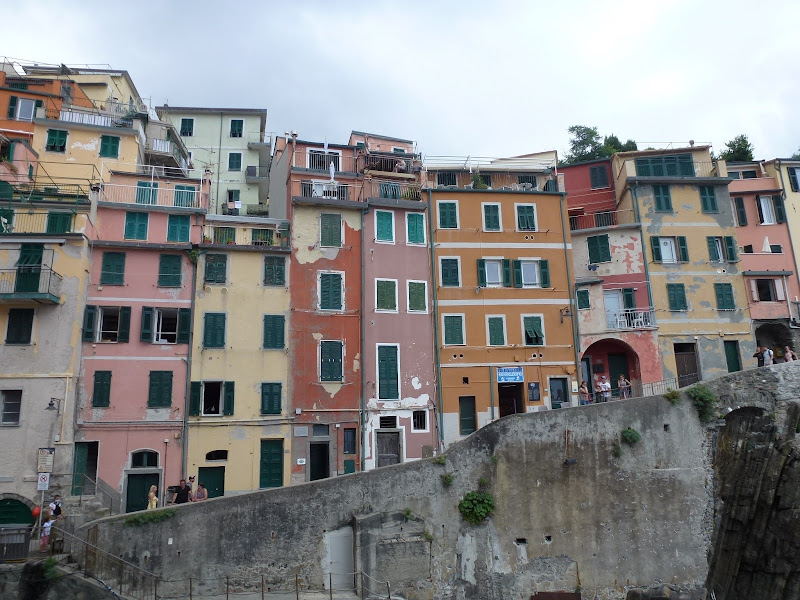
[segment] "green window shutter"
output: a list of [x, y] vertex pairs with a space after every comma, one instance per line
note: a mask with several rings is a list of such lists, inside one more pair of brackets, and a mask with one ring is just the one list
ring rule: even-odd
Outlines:
[[656, 212], [671, 212], [672, 210], [670, 190], [668, 185], [653, 185]]
[[263, 329], [263, 347], [266, 349], [283, 349], [285, 346], [285, 319], [284, 315], [265, 315]]
[[461, 435], [467, 435], [476, 431], [477, 427], [476, 421], [475, 398], [474, 396], [463, 396], [459, 398], [459, 430]]
[[550, 288], [549, 260], [540, 260], [539, 263], [540, 287], [543, 288]]
[[684, 311], [688, 309], [685, 294], [685, 289], [683, 284], [667, 284], [668, 299], [669, 309], [672, 311]]
[[205, 283], [226, 283], [227, 255], [221, 254], [210, 254], [206, 255], [205, 270]]
[[678, 236], [677, 238], [679, 253], [679, 262], [689, 262], [689, 258], [687, 241], [685, 236]]
[[85, 311], [83, 329], [83, 341], [91, 342], [95, 341], [97, 316], [97, 307], [92, 305], [86, 305]]
[[499, 205], [484, 205], [484, 219], [485, 229], [488, 231], [500, 231], [500, 226]]
[[455, 287], [459, 286], [459, 278], [458, 259], [441, 259], [440, 263], [441, 269], [441, 274], [442, 286]]
[[380, 241], [394, 242], [394, 221], [392, 212], [384, 211], [376, 211], [376, 220], [377, 224], [376, 239]]
[[523, 324], [526, 346], [540, 346], [544, 345], [544, 338], [541, 317], [535, 316], [527, 316], [523, 318]]
[[407, 237], [408, 243], [421, 244], [425, 242], [424, 222], [424, 218], [422, 214], [416, 213], [407, 214], [407, 228], [408, 226]]
[[148, 407], [153, 408], [157, 408], [170, 407], [172, 403], [172, 383], [173, 375], [172, 371], [150, 371], [150, 380], [148, 402]]
[[135, 212], [128, 212], [126, 215], [125, 231], [124, 236], [126, 239], [145, 240], [147, 239], [148, 220], [149, 215], [147, 213]]
[[776, 223], [781, 224], [786, 222], [786, 216], [783, 198], [781, 195], [775, 195], [772, 197], [773, 201]]
[[270, 414], [281, 414], [281, 407], [282, 383], [261, 383], [261, 414], [265, 415]]
[[100, 157], [117, 158], [119, 153], [120, 138], [115, 136], [110, 136], [102, 135], [99, 155]]
[[135, 202], [138, 204], [144, 204], [153, 205], [157, 204], [158, 196], [158, 182], [138, 181], [137, 185]]
[[172, 242], [188, 242], [190, 235], [190, 217], [187, 215], [178, 215], [170, 214], [168, 218], [168, 226], [167, 241]]
[[204, 316], [204, 339], [203, 344], [205, 348], [224, 348], [225, 344], [225, 313], [206, 313]]
[[789, 167], [787, 169], [789, 177], [790, 185], [792, 191], [795, 192], [800, 191], [800, 185], [798, 181], [798, 174], [800, 171], [800, 169], [796, 168]]
[[535, 211], [533, 206], [518, 206], [517, 209], [518, 229], [526, 231], [536, 231], [535, 215]]
[[267, 256], [265, 259], [265, 275], [264, 284], [270, 286], [285, 286], [285, 258], [281, 256]]
[[632, 288], [623, 288], [622, 293], [623, 291], [624, 309], [636, 309], [635, 290]]
[[439, 227], [442, 229], [453, 229], [458, 228], [457, 215], [457, 205], [453, 202], [439, 202]]
[[396, 282], [387, 280], [378, 280], [376, 283], [376, 308], [382, 310], [397, 310], [396, 295]]
[[477, 264], [478, 286], [481, 287], [486, 287], [487, 283], [486, 278], [486, 263], [485, 259], [478, 259]]
[[598, 250], [600, 257], [600, 262], [610, 262], [611, 260], [609, 236], [605, 234], [598, 237]]
[[174, 187], [173, 202], [174, 206], [181, 207], [195, 207], [196, 190], [195, 186], [185, 185], [175, 185]]
[[726, 258], [728, 262], [733, 262], [737, 261], [737, 247], [735, 238], [732, 236], [725, 236], [724, 239]]
[[717, 203], [715, 194], [715, 190], [713, 186], [700, 186], [701, 206], [703, 212], [717, 212]]
[[202, 387], [202, 383], [194, 381], [190, 385], [190, 397], [189, 416], [200, 416], [200, 410]]
[[224, 381], [223, 400], [223, 415], [228, 416], [234, 415], [235, 386], [235, 381]]
[[341, 232], [341, 214], [328, 214], [324, 213], [320, 215], [321, 238], [320, 246], [329, 247], [339, 247], [342, 245]]
[[511, 261], [508, 259], [503, 259], [502, 263], [503, 275], [503, 287], [512, 287], [512, 282]]
[[242, 161], [242, 154], [233, 152], [229, 153], [228, 170], [231, 171], [241, 171]]
[[587, 239], [587, 243], [589, 258], [589, 263], [594, 264], [600, 262], [599, 257], [599, 253], [598, 236], [588, 236]]
[[725, 308], [724, 303], [725, 305], [724, 294], [723, 289], [725, 284], [715, 283], [714, 286], [715, 293], [717, 306], [717, 309], [720, 310]]
[[711, 236], [707, 236], [707, 245], [709, 253], [709, 262], [718, 262], [722, 259], [719, 255], [716, 243], [716, 237]]
[[110, 407], [110, 391], [112, 372], [110, 371], [96, 371], [94, 375], [94, 386], [92, 400], [92, 407]]
[[739, 226], [745, 226], [748, 224], [746, 211], [743, 197], [735, 197], [734, 200], [736, 210], [737, 220]]
[[513, 260], [513, 286], [516, 288], [523, 288], [522, 273], [522, 260]]
[[243, 120], [239, 119], [232, 119], [230, 122], [230, 137], [242, 137], [243, 131]]
[[577, 300], [577, 309], [586, 309], [590, 308], [590, 299], [588, 290], [577, 290], [576, 294]]
[[463, 317], [459, 315], [444, 315], [444, 345], [464, 345], [464, 334], [462, 322]]
[[322, 341], [320, 344], [320, 375], [321, 381], [341, 381], [343, 378], [343, 370], [342, 343], [337, 341]]
[[118, 342], [123, 343], [129, 342], [131, 314], [131, 306], [122, 306], [119, 310], [119, 325]]
[[656, 236], [650, 237], [651, 243], [651, 248], [652, 252], [653, 262], [662, 262], [662, 257], [660, 247], [660, 238]]
[[488, 345], [493, 346], [498, 346], [505, 345], [505, 340], [503, 324], [503, 319], [500, 317], [490, 317], [488, 320], [488, 324], [489, 336]]
[[320, 276], [320, 308], [324, 310], [342, 310], [342, 305], [341, 274], [335, 273], [322, 273]]
[[408, 292], [409, 296], [408, 301], [408, 310], [413, 311], [422, 312], [426, 310], [427, 303], [426, 292], [426, 283], [422, 282], [409, 282], [408, 287]]
[[29, 309], [11, 308], [8, 312], [8, 323], [6, 339], [6, 344], [29, 344], [31, 340], [32, 329], [34, 316], [34, 309]]
[[181, 287], [181, 281], [182, 259], [180, 255], [172, 255], [162, 254], [160, 256], [159, 267], [158, 286], [165, 287]]
[[7, 118], [13, 120], [16, 118], [16, 109], [18, 101], [18, 97], [11, 95], [13, 96], [9, 96], [9, 103], [7, 111]]
[[399, 399], [398, 370], [398, 348], [395, 346], [378, 346], [378, 377], [379, 399]]
[[102, 261], [100, 283], [108, 285], [124, 285], [124, 280], [125, 262], [126, 254], [123, 252], [103, 252]]
[[177, 343], [189, 343], [190, 339], [191, 325], [191, 309], [187, 308], [180, 308], [178, 311], [178, 320]]
[[147, 343], [152, 343], [153, 339], [153, 327], [154, 307], [142, 307], [140, 341]]
[[732, 285], [729, 283], [715, 283], [714, 286], [717, 303], [717, 308], [720, 310], [734, 310], [735, 308]]
[[51, 234], [61, 234], [70, 233], [72, 228], [72, 223], [73, 217], [72, 213], [58, 212], [51, 212], [47, 214], [46, 233]]

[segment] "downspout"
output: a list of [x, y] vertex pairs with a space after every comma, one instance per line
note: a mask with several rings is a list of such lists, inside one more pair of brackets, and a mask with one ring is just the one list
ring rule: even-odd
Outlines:
[[643, 227], [641, 222], [638, 203], [638, 196], [637, 192], [638, 188], [638, 182], [635, 182], [631, 189], [632, 203], [635, 221], [638, 225], [640, 236], [643, 258], [643, 262], [647, 288], [649, 306], [655, 316], [655, 309], [653, 302], [649, 272], [646, 244], [645, 243]]
[[429, 230], [428, 235], [430, 251], [431, 279], [433, 291], [432, 298], [433, 298], [434, 338], [434, 351], [436, 368], [438, 417], [438, 426], [439, 446], [441, 447], [443, 443], [443, 416], [441, 376], [441, 368], [439, 346], [439, 325], [438, 302], [438, 294], [436, 285], [435, 254], [435, 248], [433, 236], [434, 231], [433, 226], [432, 189], [428, 188], [428, 220]]
[[222, 148], [221, 144], [222, 140], [223, 122], [223, 114], [224, 113], [220, 112], [220, 122], [219, 133], [218, 152], [217, 169], [216, 174], [217, 178], [216, 193], [215, 192], [216, 197], [215, 208], [216, 214], [220, 214], [219, 207], [219, 190], [221, 174], [221, 158]]
[[[192, 272], [192, 295], [190, 305], [190, 317], [189, 338], [187, 354], [185, 392], [182, 432], [181, 457], [181, 473], [184, 477], [187, 473], [188, 449], [188, 420], [191, 386], [191, 374], [194, 322], [197, 291], [196, 289], [197, 273], [197, 262], [194, 262]], [[165, 461], [165, 470], [166, 468], [166, 459]]]
[[491, 364], [487, 366], [489, 370], [490, 392], [490, 422], [495, 421], [494, 398], [494, 385], [493, 368]]
[[561, 192], [559, 203], [562, 229], [562, 238], [565, 260], [569, 301], [569, 308], [571, 317], [573, 344], [573, 352], [576, 369], [576, 377], [580, 379], [580, 343], [578, 334], [577, 319], [577, 312], [575, 304], [575, 294], [572, 285], [571, 260], [567, 246], [567, 241], [569, 238], [571, 244], [571, 236], [568, 238], [568, 233], [567, 224], [565, 218], [565, 203], [567, 192]]
[[361, 210], [361, 229], [360, 233], [361, 239], [361, 287], [362, 295], [361, 304], [360, 327], [361, 375], [360, 411], [361, 431], [361, 444], [360, 463], [361, 471], [365, 471], [366, 445], [366, 404], [365, 400], [366, 388], [365, 331], [365, 320], [364, 318], [366, 293], [364, 293], [366, 276], [365, 275], [365, 234], [364, 229], [365, 217], [368, 207]]

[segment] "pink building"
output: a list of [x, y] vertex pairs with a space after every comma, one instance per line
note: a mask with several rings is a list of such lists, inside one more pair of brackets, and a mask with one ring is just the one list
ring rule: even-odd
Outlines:
[[81, 380], [74, 469], [97, 479], [98, 487], [126, 512], [144, 509], [150, 485], [157, 485], [159, 497], [164, 502], [166, 486], [177, 485], [184, 471], [186, 397], [195, 268], [192, 247], [202, 240], [202, 216], [207, 209], [209, 181], [114, 172], [99, 191], [96, 227], [91, 244], [91, 271], [84, 317]]

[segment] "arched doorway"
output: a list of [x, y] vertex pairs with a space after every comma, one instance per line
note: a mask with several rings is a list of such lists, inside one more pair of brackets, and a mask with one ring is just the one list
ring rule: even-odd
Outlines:
[[31, 511], [35, 505], [24, 497], [13, 494], [0, 494], [0, 525], [7, 525], [11, 524], [20, 525], [33, 525], [35, 520]]
[[[755, 331], [756, 341], [756, 346], [765, 346], [773, 350], [776, 359], [783, 356], [785, 346], [792, 348], [793, 344], [791, 333], [789, 329], [785, 324], [781, 323], [769, 322], [771, 323], [764, 323], [758, 326]], [[793, 348], [796, 352], [798, 348]]]
[[633, 384], [635, 390], [641, 381], [639, 358], [633, 348], [623, 341], [611, 338], [595, 341], [586, 349], [581, 360], [582, 378], [589, 383], [590, 391], [594, 391], [595, 385], [605, 375], [612, 387], [612, 396], [619, 397], [618, 382], [620, 373]]

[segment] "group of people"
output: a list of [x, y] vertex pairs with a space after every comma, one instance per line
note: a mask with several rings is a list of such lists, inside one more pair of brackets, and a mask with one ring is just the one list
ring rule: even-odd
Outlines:
[[[580, 405], [587, 405], [596, 402], [606, 402], [612, 399], [612, 386], [607, 377], [604, 375], [596, 382], [594, 398], [589, 390], [587, 381], [583, 381], [579, 387]], [[619, 399], [629, 398], [631, 394], [631, 382], [622, 374], [620, 374], [617, 383], [617, 387], [619, 391]]]
[[52, 501], [49, 504], [47, 514], [43, 516], [40, 538], [40, 550], [44, 552], [47, 548], [52, 527], [59, 520], [66, 518], [62, 506], [61, 498], [60, 494], [55, 494]]
[[[174, 491], [169, 505], [180, 504], [191, 502], [203, 501], [209, 498], [208, 492], [202, 482], [198, 483], [197, 491], [193, 492], [191, 487], [196, 477], [190, 476], [188, 482], [184, 479], [180, 479], [180, 484]], [[158, 503], [157, 486], [152, 484], [148, 494], [147, 510], [151, 510], [157, 508]]]
[[[752, 356], [757, 359], [758, 367], [774, 365], [775, 361], [773, 350], [766, 346], [762, 346], [758, 345], [756, 352]], [[789, 346], [785, 346], [783, 356], [784, 362], [792, 362], [800, 359], [797, 354], [793, 352]]]

